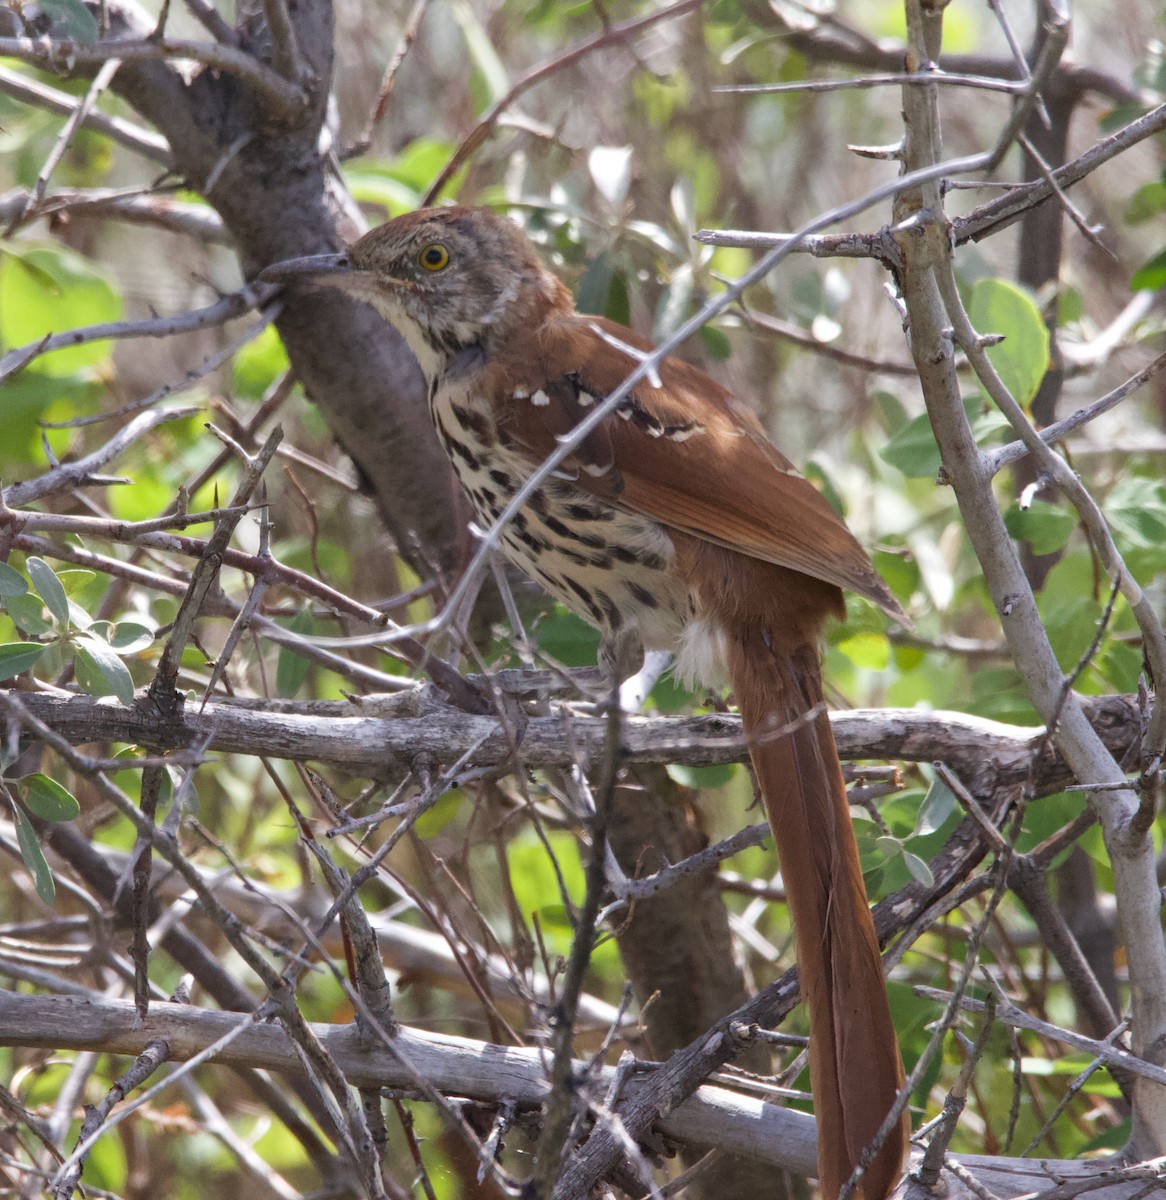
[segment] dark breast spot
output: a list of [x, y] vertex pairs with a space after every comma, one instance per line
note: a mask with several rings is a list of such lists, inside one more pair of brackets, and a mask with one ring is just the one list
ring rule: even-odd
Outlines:
[[572, 520], [579, 521], [593, 521], [604, 520], [608, 518], [608, 512], [602, 509], [582, 503], [568, 503], [564, 510], [567, 517]]
[[510, 475], [505, 471], [498, 469], [491, 469], [489, 472], [489, 477], [496, 485], [505, 490], [510, 491], [514, 489], [514, 483]]
[[477, 456], [466, 444], [448, 435], [445, 441], [447, 449], [451, 456], [459, 458], [473, 471], [477, 471], [480, 467], [480, 461]]
[[639, 584], [633, 581], [629, 581], [627, 585], [630, 593], [639, 603], [648, 608], [654, 608], [658, 607], [658, 601], [655, 595]]
[[544, 554], [551, 549], [550, 543], [534, 534], [525, 527], [514, 531], [519, 541], [529, 549], [535, 555]]
[[595, 621], [603, 624], [604, 618], [604, 612], [596, 602], [589, 590], [570, 576], [565, 576], [566, 586], [579, 597]]
[[489, 447], [495, 443], [495, 436], [492, 423], [486, 416], [463, 405], [453, 404], [451, 408], [451, 413], [461, 426], [473, 432], [483, 446]]
[[578, 542], [593, 549], [606, 549], [606, 540], [593, 534], [583, 533], [551, 515], [542, 516], [543, 523], [550, 532], [558, 537]]
[[652, 570], [662, 571], [668, 569], [668, 562], [662, 557], [652, 552], [643, 550], [635, 550], [622, 546], [610, 546], [610, 551], [615, 559], [625, 564], [636, 565]]

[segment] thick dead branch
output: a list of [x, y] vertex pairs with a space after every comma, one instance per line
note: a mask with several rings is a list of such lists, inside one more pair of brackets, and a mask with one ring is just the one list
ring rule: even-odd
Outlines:
[[[183, 711], [167, 722], [152, 719], [111, 699], [22, 692], [19, 699], [29, 713], [75, 745], [118, 741], [166, 751], [203, 743], [218, 753], [261, 754], [272, 758], [323, 763], [372, 778], [394, 777], [420, 760], [445, 767], [473, 750], [466, 767], [512, 769], [513, 752], [508, 733], [494, 717], [471, 715], [441, 701], [432, 689], [420, 688], [357, 707], [339, 702], [249, 707], [211, 701], [201, 712]], [[879, 709], [848, 711], [830, 714], [841, 756], [846, 759], [891, 759], [948, 763], [976, 793], [1023, 783], [1031, 778], [1037, 794], [1050, 794], [1073, 782], [1064, 763], [1053, 755], [1037, 757], [1044, 741], [1044, 730], [1003, 724], [958, 713]], [[706, 765], [744, 761], [747, 755], [738, 717], [727, 713], [688, 717], [629, 716], [624, 724], [622, 754], [629, 761]], [[604, 759], [603, 718], [566, 713], [528, 718], [518, 753], [526, 767], [566, 766]], [[1140, 736], [1141, 726], [1136, 697], [1105, 697], [1083, 702], [1100, 737], [1120, 756]]]
[[[138, 1022], [131, 1003], [23, 995], [0, 989], [0, 1044], [140, 1055], [151, 1041], [164, 1038], [174, 1061], [186, 1061], [245, 1022], [251, 1026], [225, 1046], [214, 1062], [294, 1074], [302, 1063], [288, 1034], [279, 1025], [254, 1022], [251, 1017], [172, 1004], [153, 1004], [149, 1018]], [[394, 1041], [393, 1053], [361, 1036], [358, 1025], [312, 1025], [311, 1033], [343, 1073], [350, 1087], [413, 1089], [416, 1072], [445, 1094], [532, 1109], [540, 1105], [547, 1088], [542, 1051], [402, 1028]], [[712, 1146], [808, 1175], [816, 1169], [814, 1121], [808, 1115], [722, 1088], [703, 1086], [658, 1123], [663, 1134], [684, 1144]], [[1111, 1164], [958, 1156], [961, 1163], [998, 1196], [1021, 1196], [1053, 1183], [1102, 1178]], [[1107, 1200], [1132, 1197], [1147, 1175], [1123, 1188], [1109, 1188], [1089, 1193]], [[635, 1075], [624, 1082], [624, 1093], [633, 1097], [643, 1084]], [[601, 1087], [610, 1083], [615, 1069], [608, 1067], [600, 1075]]]

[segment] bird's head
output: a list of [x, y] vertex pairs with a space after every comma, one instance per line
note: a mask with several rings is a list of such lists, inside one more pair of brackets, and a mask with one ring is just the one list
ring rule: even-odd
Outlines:
[[473, 348], [489, 352], [544, 318], [548, 311], [571, 304], [569, 294], [557, 278], [542, 266], [534, 245], [517, 226], [486, 208], [451, 207], [424, 209], [394, 219], [368, 232], [344, 253], [289, 260], [267, 268], [259, 278], [269, 282], [303, 281], [338, 288], [370, 304], [402, 333], [429, 379], [441, 375], [453, 354]]

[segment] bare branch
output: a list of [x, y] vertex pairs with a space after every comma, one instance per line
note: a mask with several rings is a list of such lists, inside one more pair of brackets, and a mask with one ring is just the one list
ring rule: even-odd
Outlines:
[[204, 308], [169, 317], [156, 317], [146, 320], [109, 322], [51, 335], [8, 352], [0, 361], [0, 385], [41, 354], [98, 340], [150, 337], [160, 338], [217, 326], [243, 315], [253, 308], [265, 304], [277, 289], [268, 285], [248, 285]]
[[194, 415], [199, 409], [187, 408], [155, 410], [138, 415], [102, 446], [88, 455], [68, 463], [55, 466], [46, 474], [25, 482], [13, 484], [2, 492], [2, 515], [5, 520], [12, 520], [11, 506], [19, 507], [36, 501], [50, 494], [82, 486], [102, 468], [123, 454], [132, 444], [160, 425]]
[[[82, 191], [61, 189], [48, 194], [38, 208], [38, 215], [45, 216], [66, 212], [81, 217], [111, 217], [133, 224], [146, 225], [190, 236], [204, 242], [232, 246], [234, 241], [213, 209], [203, 205], [180, 201], [151, 189], [89, 189]], [[10, 221], [29, 203], [32, 193], [29, 189], [15, 188], [0, 196], [0, 223]]]
[[[1064, 439], [1067, 435], [1115, 407], [1135, 392], [1166, 366], [1166, 352], [1165, 351], [1120, 385], [1090, 404], [1083, 407], [1064, 419], [1040, 431], [1038, 436], [1048, 447]], [[1019, 440], [985, 451], [985, 468], [994, 475], [1006, 465], [1021, 459], [1031, 452], [1026, 442]]]
[[[82, 118], [82, 125], [102, 133], [118, 143], [167, 168], [172, 166], [173, 161], [168, 142], [165, 138], [118, 116], [110, 116], [90, 110]], [[0, 91], [18, 100], [67, 116], [79, 111], [80, 104], [75, 97], [0, 65]]]
[[0, 37], [0, 54], [68, 74], [78, 67], [99, 66], [112, 59], [128, 62], [174, 60], [188, 60], [237, 77], [251, 87], [264, 103], [270, 115], [289, 122], [308, 115], [308, 97], [302, 87], [287, 80], [249, 54], [233, 46], [168, 37], [100, 40], [91, 43], [24, 37]]
[[[21, 692], [27, 710], [71, 743], [122, 742], [172, 749], [207, 741], [210, 751], [263, 755], [277, 759], [324, 762], [373, 778], [394, 778], [420, 760], [444, 767], [464, 758], [465, 767], [507, 768], [515, 752], [506, 731], [495, 717], [474, 715], [440, 701], [429, 689], [415, 687], [411, 691], [349, 703], [209, 702], [201, 713], [185, 712], [152, 724], [143, 715], [110, 699]], [[1032, 781], [1036, 795], [1059, 791], [1070, 778], [1064, 764], [1047, 755], [1033, 768], [1044, 734], [1040, 729], [1008, 726], [957, 713], [858, 709], [829, 714], [842, 758], [932, 762], [942, 758], [978, 794]], [[746, 760], [747, 748], [736, 715], [709, 714], [692, 717], [628, 716], [623, 729], [623, 753], [629, 761], [709, 765]], [[531, 768], [602, 761], [605, 733], [602, 719], [573, 713], [568, 716], [531, 716], [524, 726], [521, 761]], [[1140, 721], [1135, 697], [1112, 697], [1090, 701], [1087, 707], [1099, 730], [1118, 755], [1139, 737]]]

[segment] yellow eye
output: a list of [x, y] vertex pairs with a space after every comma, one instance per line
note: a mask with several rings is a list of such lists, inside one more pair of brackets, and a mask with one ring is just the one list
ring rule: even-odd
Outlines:
[[430, 243], [421, 249], [418, 255], [418, 261], [421, 267], [428, 271], [438, 272], [448, 265], [450, 258], [447, 248], [440, 243]]

